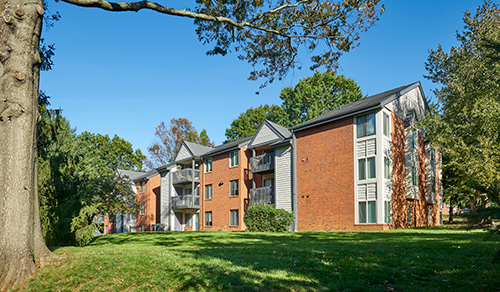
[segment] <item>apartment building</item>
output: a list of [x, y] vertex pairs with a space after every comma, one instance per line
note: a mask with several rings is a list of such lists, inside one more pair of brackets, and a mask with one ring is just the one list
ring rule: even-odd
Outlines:
[[137, 216], [137, 230], [165, 230], [180, 231], [203, 230], [230, 230], [239, 231], [247, 229], [242, 219], [248, 207], [257, 203], [267, 203], [294, 213], [295, 219], [290, 229], [297, 231], [358, 230], [382, 230], [440, 224], [442, 191], [439, 154], [417, 125], [429, 110], [420, 83], [416, 82], [375, 95], [340, 107], [289, 129], [265, 120], [255, 135], [212, 148], [188, 142], [183, 143], [173, 162], [134, 180], [138, 189], [138, 200], [144, 213]]

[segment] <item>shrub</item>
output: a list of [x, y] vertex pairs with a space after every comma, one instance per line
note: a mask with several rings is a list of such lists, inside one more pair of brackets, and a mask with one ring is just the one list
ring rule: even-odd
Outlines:
[[268, 232], [284, 232], [289, 230], [289, 226], [293, 223], [294, 217], [293, 213], [287, 211], [283, 209], [275, 209], [272, 205], [266, 204], [256, 204], [249, 207], [244, 216], [244, 222], [248, 228], [249, 231]]

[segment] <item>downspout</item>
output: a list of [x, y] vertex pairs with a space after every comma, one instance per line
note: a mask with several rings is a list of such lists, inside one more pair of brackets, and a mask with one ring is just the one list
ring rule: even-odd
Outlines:
[[294, 222], [293, 226], [294, 232], [297, 232], [298, 213], [297, 210], [297, 163], [296, 136], [294, 132], [292, 130], [292, 203], [294, 215]]
[[[255, 175], [256, 174], [252, 173], [252, 188], [255, 189], [256, 187]], [[256, 153], [255, 148], [252, 148], [252, 157], [254, 158]], [[250, 168], [251, 170], [251, 165]]]

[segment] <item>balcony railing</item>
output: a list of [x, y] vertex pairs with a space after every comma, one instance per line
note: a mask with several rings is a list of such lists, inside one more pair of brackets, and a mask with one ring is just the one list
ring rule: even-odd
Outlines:
[[258, 188], [250, 189], [250, 200], [249, 204], [251, 205], [259, 203], [274, 203], [275, 201], [274, 195], [274, 191], [273, 187], [260, 187], [262, 188]]
[[[173, 175], [173, 180], [172, 184], [178, 184], [192, 182], [194, 178], [194, 183], [195, 182], [200, 182], [200, 170], [195, 169], [193, 174], [193, 169], [185, 168], [187, 169], [184, 169], [178, 170], [172, 173]], [[193, 176], [194, 173], [194, 177]]]
[[186, 196], [182, 196], [172, 197], [171, 200], [172, 209], [199, 209], [200, 207], [200, 197], [198, 196], [184, 195]]
[[250, 158], [250, 169], [252, 173], [260, 172], [274, 169], [274, 153], [268, 153], [270, 154], [265, 154], [253, 157]]

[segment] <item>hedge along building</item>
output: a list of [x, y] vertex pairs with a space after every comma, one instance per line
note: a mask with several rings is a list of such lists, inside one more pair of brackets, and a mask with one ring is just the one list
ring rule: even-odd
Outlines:
[[376, 230], [428, 225], [436, 225], [440, 223], [440, 199], [437, 195], [440, 190], [439, 158], [423, 132], [414, 129], [415, 123], [427, 113], [428, 107], [419, 82], [404, 86], [345, 105], [319, 116], [292, 128], [292, 142], [294, 151], [292, 173], [294, 208], [296, 216], [296, 230]]

